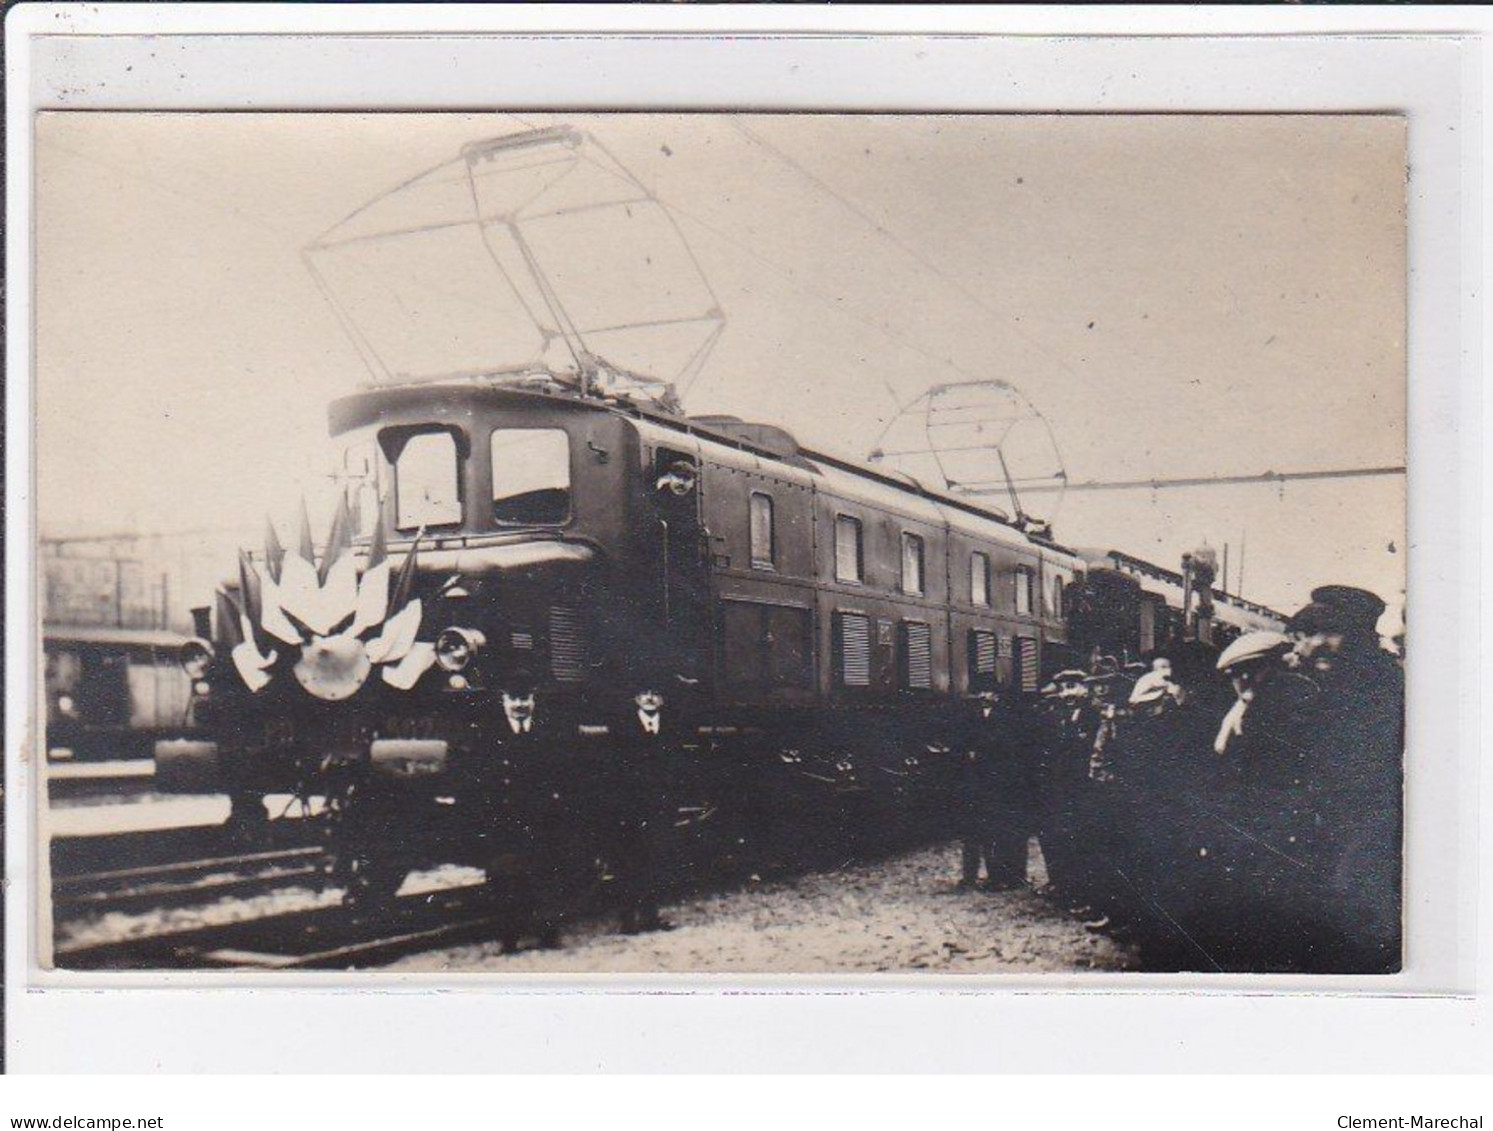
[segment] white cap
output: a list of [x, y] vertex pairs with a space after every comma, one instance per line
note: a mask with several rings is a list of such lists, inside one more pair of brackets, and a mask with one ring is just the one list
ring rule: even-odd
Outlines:
[[1174, 684], [1164, 672], [1152, 671], [1140, 677], [1137, 681], [1129, 697], [1129, 704], [1134, 705], [1142, 705], [1152, 703], [1161, 699]]
[[1265, 659], [1274, 654], [1283, 652], [1291, 648], [1293, 642], [1282, 633], [1271, 631], [1257, 631], [1243, 635], [1227, 647], [1220, 656], [1216, 664], [1218, 671], [1226, 671], [1240, 664]]

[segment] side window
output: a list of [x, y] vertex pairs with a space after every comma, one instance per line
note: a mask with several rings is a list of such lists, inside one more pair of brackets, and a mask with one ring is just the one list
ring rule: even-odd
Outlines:
[[838, 581], [863, 582], [864, 568], [862, 525], [859, 519], [844, 515], [837, 515], [835, 525], [835, 576]]
[[1054, 576], [1052, 590], [1052, 597], [1051, 608], [1054, 619], [1060, 620], [1064, 618], [1064, 591], [1065, 581], [1063, 575], [1059, 574]]
[[989, 607], [991, 603], [990, 578], [990, 560], [988, 555], [982, 552], [973, 552], [970, 559], [970, 572], [971, 576], [970, 595], [971, 604], [981, 607]]
[[570, 517], [570, 438], [564, 430], [544, 428], [505, 428], [492, 431], [490, 440], [493, 516], [497, 523], [509, 525], [560, 525]]
[[926, 622], [904, 621], [901, 626], [901, 673], [903, 689], [926, 690], [932, 688], [932, 649], [931, 628]]
[[456, 437], [450, 430], [442, 429], [407, 433], [402, 437], [385, 433], [385, 443], [398, 446], [390, 453], [394, 471], [394, 489], [396, 504], [396, 524], [400, 530], [412, 530], [422, 526], [446, 526], [458, 524], [462, 521], [458, 447]]
[[365, 429], [341, 435], [336, 439], [340, 446], [331, 475], [333, 481], [350, 495], [355, 535], [370, 536], [380, 515], [381, 492], [379, 483], [380, 473], [377, 447], [372, 430]]
[[776, 565], [775, 554], [776, 548], [774, 522], [774, 505], [772, 497], [764, 493], [754, 492], [750, 494], [749, 509], [750, 563], [755, 568], [772, 568]]
[[835, 631], [836, 669], [841, 685], [847, 687], [870, 687], [871, 678], [871, 627], [869, 617], [860, 614], [835, 613]]
[[969, 691], [980, 692], [994, 689], [996, 682], [998, 638], [995, 633], [987, 630], [971, 629], [968, 640], [968, 655]]
[[1013, 574], [1015, 590], [1015, 612], [1019, 615], [1030, 615], [1032, 611], [1032, 572], [1030, 568], [1025, 566], [1016, 568]]
[[924, 591], [924, 539], [919, 535], [903, 532], [902, 537], [902, 592], [912, 595], [922, 595]]

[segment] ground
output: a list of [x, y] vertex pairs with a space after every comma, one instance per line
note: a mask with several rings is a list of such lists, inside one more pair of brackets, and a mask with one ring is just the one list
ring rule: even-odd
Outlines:
[[617, 935], [615, 923], [595, 923], [571, 931], [562, 949], [503, 954], [495, 943], [411, 956], [392, 968], [410, 972], [574, 973], [865, 973], [926, 971], [947, 974], [1012, 973], [1065, 973], [1128, 969], [1135, 956], [1109, 938], [1086, 931], [1081, 923], [1028, 888], [1003, 893], [957, 892], [951, 883], [958, 873], [958, 846], [919, 850], [891, 860], [696, 899], [665, 908], [674, 930], [635, 936]]
[[[1101, 934], [1089, 933], [1074, 916], [1027, 888], [1003, 893], [959, 892], [952, 886], [960, 868], [957, 844], [915, 850], [887, 860], [786, 880], [749, 884], [740, 889], [678, 902], [664, 910], [675, 930], [638, 936], [620, 936], [615, 920], [596, 920], [570, 926], [561, 949], [502, 954], [496, 942], [406, 957], [392, 968], [408, 972], [846, 974], [897, 972], [1041, 974], [1134, 969], [1133, 951]], [[62, 949], [326, 906], [336, 901], [336, 894], [289, 888], [260, 896], [226, 899], [196, 907], [101, 915], [63, 924], [56, 941]], [[121, 809], [75, 801], [52, 809], [53, 833], [160, 827], [221, 821], [226, 801], [188, 797], [126, 807], [134, 820], [121, 824]], [[482, 876], [471, 869], [447, 867], [410, 876], [404, 894], [477, 883]], [[1036, 885], [1046, 882], [1043, 860], [1034, 842], [1028, 872]]]

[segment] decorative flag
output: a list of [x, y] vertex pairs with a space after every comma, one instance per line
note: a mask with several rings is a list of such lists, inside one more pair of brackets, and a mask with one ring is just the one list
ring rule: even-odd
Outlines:
[[214, 616], [218, 643], [229, 650], [243, 642], [241, 619], [242, 614], [239, 605], [227, 591], [221, 588], [216, 591], [215, 610]]
[[399, 608], [407, 603], [410, 599], [415, 577], [419, 546], [425, 532], [423, 525], [417, 532], [399, 572], [391, 602], [392, 607]]
[[278, 584], [281, 576], [281, 565], [285, 556], [285, 551], [279, 540], [274, 525], [266, 516], [265, 553], [266, 572], [270, 580]]

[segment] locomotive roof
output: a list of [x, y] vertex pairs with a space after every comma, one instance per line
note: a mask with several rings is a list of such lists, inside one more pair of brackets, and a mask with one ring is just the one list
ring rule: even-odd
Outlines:
[[145, 629], [97, 626], [59, 625], [50, 623], [44, 626], [44, 639], [46, 643], [112, 646], [124, 648], [178, 649], [190, 640], [190, 636], [168, 629]]
[[1077, 552], [1020, 528], [1001, 512], [927, 487], [911, 477], [802, 447], [783, 428], [720, 416], [688, 417], [658, 411], [625, 399], [582, 396], [545, 373], [526, 375], [505, 374], [370, 388], [334, 401], [328, 411], [332, 434], [374, 422], [382, 411], [461, 402], [498, 408], [524, 402], [626, 417], [662, 430], [690, 435], [815, 475], [829, 492], [878, 507], [894, 507], [937, 525], [954, 518], [943, 511], [958, 511], [957, 528], [983, 537], [1077, 559]]

